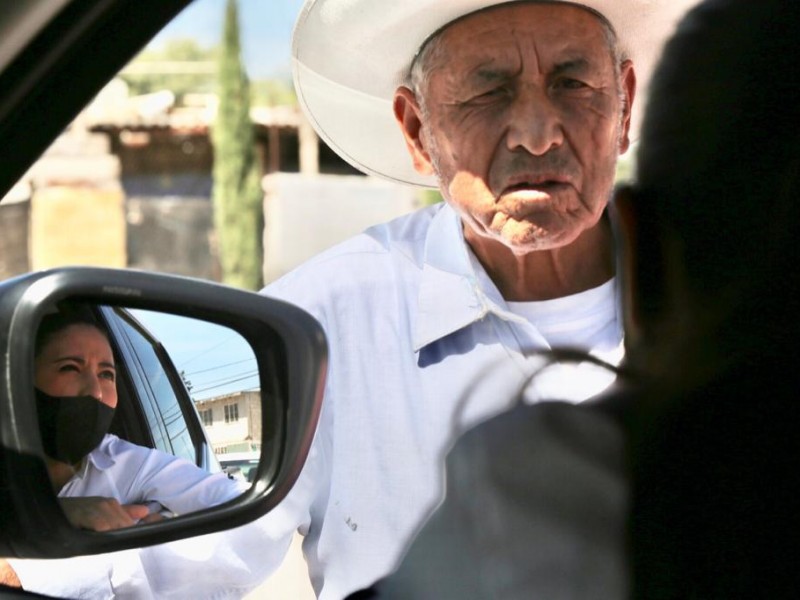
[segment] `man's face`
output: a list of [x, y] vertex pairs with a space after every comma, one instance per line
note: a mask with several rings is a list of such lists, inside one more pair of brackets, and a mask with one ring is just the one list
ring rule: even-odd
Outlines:
[[[493, 240], [519, 254], [565, 246], [598, 222], [611, 193], [618, 153], [627, 149], [629, 110], [635, 84], [630, 62], [623, 65], [618, 79], [604, 28], [598, 18], [587, 11], [573, 6], [522, 3], [485, 11], [450, 25], [441, 35], [440, 46], [428, 62], [430, 68], [418, 91], [425, 98], [415, 106], [420, 122], [416, 166], [421, 171], [432, 169], [438, 177], [444, 198], [459, 211], [466, 225], [465, 234], [472, 245]], [[403, 122], [396, 99], [395, 110]]]

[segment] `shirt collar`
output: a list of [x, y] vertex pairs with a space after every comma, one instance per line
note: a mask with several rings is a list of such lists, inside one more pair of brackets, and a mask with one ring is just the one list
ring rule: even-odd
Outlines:
[[413, 343], [415, 353], [430, 344], [483, 318], [491, 311], [506, 318], [516, 319], [508, 310], [498, 290], [478, 261], [472, 258], [463, 234], [463, 226], [459, 215], [445, 202], [432, 219], [425, 241], [425, 255], [418, 300], [418, 312]]
[[102, 471], [107, 469], [114, 465], [115, 461], [110, 454], [108, 447], [110, 441], [108, 433], [96, 448], [86, 457], [78, 474], [82, 478], [88, 470], [88, 466], [90, 462], [98, 470]]

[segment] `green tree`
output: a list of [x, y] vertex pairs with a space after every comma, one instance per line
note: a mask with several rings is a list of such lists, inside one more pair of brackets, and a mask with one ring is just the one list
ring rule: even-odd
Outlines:
[[252, 81], [252, 88], [251, 99], [254, 105], [259, 106], [297, 106], [297, 98], [291, 81], [286, 81], [279, 79], [267, 79]]
[[423, 189], [418, 192], [418, 198], [422, 205], [426, 205], [425, 206], [434, 204], [444, 201], [440, 191], [436, 189]]
[[628, 149], [627, 153], [619, 157], [617, 161], [615, 183], [630, 183], [634, 176], [636, 164], [636, 148], [634, 144], [632, 147]]
[[260, 186], [260, 174], [255, 153], [253, 126], [249, 114], [250, 109], [249, 82], [242, 63], [236, 0], [227, 0], [223, 41], [219, 59], [219, 107], [212, 133], [214, 152], [213, 189], [214, 219], [223, 283], [252, 290], [258, 289], [262, 282], [262, 239], [263, 225], [262, 192]]
[[144, 94], [164, 90], [172, 90], [180, 103], [186, 93], [212, 93], [216, 91], [215, 74], [213, 68], [218, 56], [218, 48], [203, 48], [195, 40], [178, 38], [167, 40], [162, 46], [145, 48], [119, 75], [126, 82], [132, 95]]

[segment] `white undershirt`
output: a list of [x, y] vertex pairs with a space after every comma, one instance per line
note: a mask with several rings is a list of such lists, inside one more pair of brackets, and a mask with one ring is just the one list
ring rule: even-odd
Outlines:
[[537, 329], [552, 347], [566, 346], [600, 350], [610, 350], [619, 346], [615, 277], [602, 285], [580, 293], [552, 300], [523, 302], [507, 302], [508, 307], [513, 313], [526, 319]]

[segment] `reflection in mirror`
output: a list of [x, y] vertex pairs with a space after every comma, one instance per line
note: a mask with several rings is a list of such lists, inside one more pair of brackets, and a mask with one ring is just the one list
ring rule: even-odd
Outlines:
[[[257, 466], [261, 441], [261, 422], [260, 383], [257, 361], [250, 344], [237, 332], [219, 325], [186, 317], [141, 310], [129, 311], [163, 346], [194, 404], [209, 444], [223, 466], [237, 460], [250, 459], [247, 463], [236, 462], [237, 466]], [[185, 421], [179, 419], [185, 431]]]
[[235, 330], [209, 322], [177, 315], [137, 309], [62, 302], [57, 310], [45, 315], [36, 336], [34, 379], [38, 419], [49, 477], [67, 518], [75, 527], [103, 531], [158, 521], [214, 506], [235, 498], [248, 488], [259, 463], [262, 435], [260, 379], [256, 357], [250, 344]]

